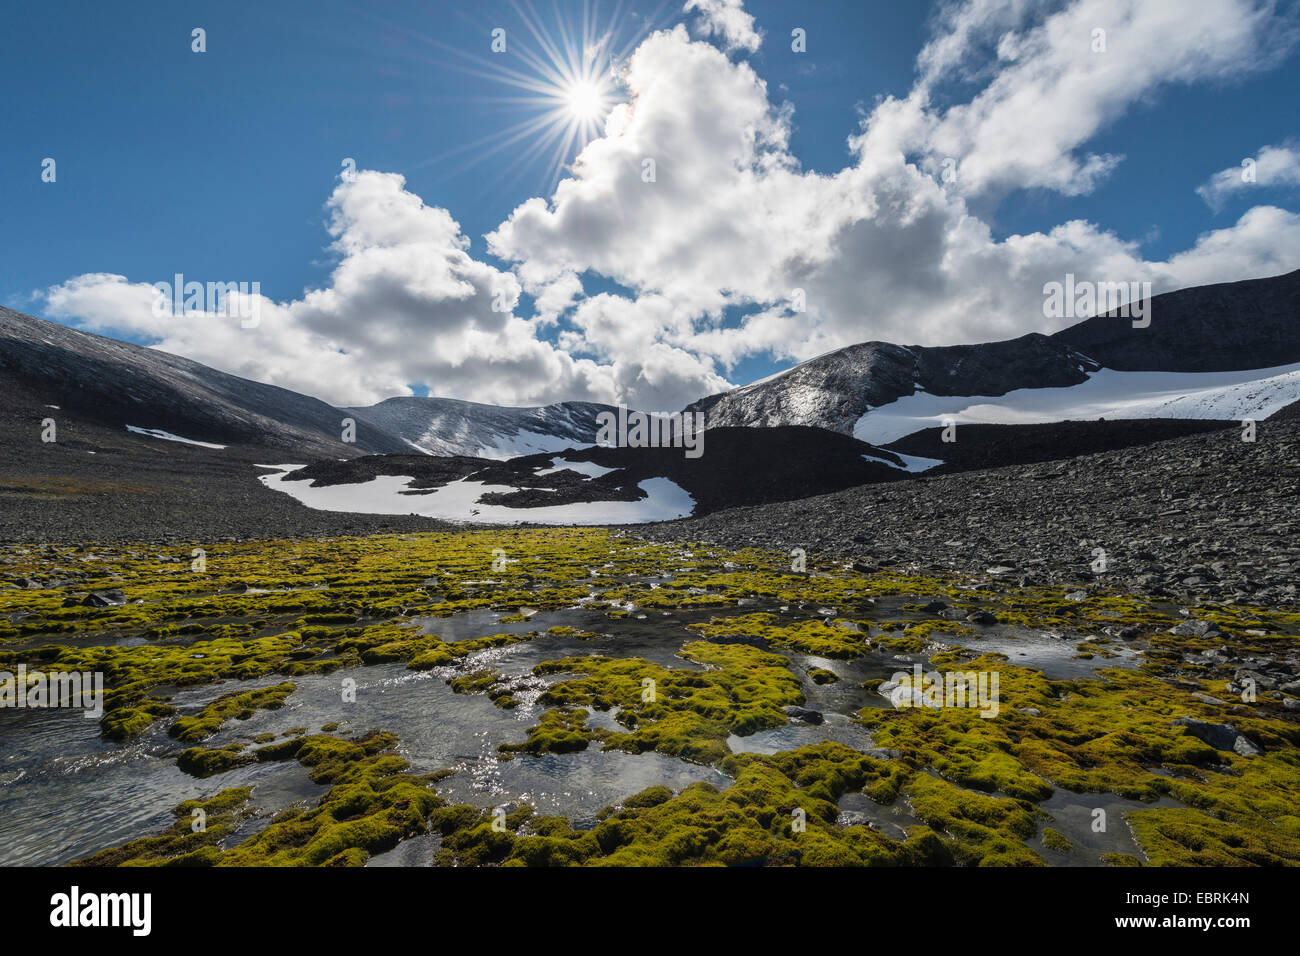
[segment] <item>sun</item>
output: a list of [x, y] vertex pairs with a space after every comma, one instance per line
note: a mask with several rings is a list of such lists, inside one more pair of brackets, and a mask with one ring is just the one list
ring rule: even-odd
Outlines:
[[500, 176], [516, 175], [537, 160], [546, 163], [545, 181], [553, 188], [572, 162], [591, 141], [607, 133], [607, 118], [628, 94], [624, 78], [627, 61], [643, 39], [672, 20], [673, 0], [663, 0], [657, 12], [646, 16], [631, 14], [620, 0], [606, 25], [598, 26], [596, 16], [597, 0], [566, 0], [566, 5], [553, 4], [551, 23], [536, 9], [537, 0], [511, 0], [510, 5], [524, 29], [510, 31], [508, 53], [488, 55], [450, 46], [433, 37], [421, 38], [447, 54], [439, 66], [451, 66], [495, 86], [510, 88], [509, 96], [477, 96], [475, 103], [497, 108], [514, 115], [485, 137], [459, 144], [426, 162], [440, 162], [458, 154], [466, 157], [458, 169], [465, 169], [500, 151], [511, 150], [515, 155]]
[[599, 87], [590, 80], [582, 79], [571, 84], [565, 92], [565, 98], [568, 111], [573, 118], [585, 122], [595, 121], [601, 118], [605, 111], [604, 95]]

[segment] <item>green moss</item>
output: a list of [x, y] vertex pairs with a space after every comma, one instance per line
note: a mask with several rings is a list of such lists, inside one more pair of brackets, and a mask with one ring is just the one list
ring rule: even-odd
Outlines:
[[547, 753], [566, 753], [586, 750], [590, 741], [590, 733], [586, 726], [587, 711], [580, 709], [561, 708], [549, 710], [542, 714], [540, 723], [529, 729], [527, 740], [517, 744], [503, 744], [498, 748], [503, 754], [522, 753], [536, 754]]
[[624, 808], [638, 809], [656, 806], [666, 802], [672, 798], [673, 792], [665, 786], [655, 785], [627, 799], [623, 804]]
[[[445, 774], [409, 775], [409, 763], [393, 752], [397, 739], [391, 734], [373, 732], [353, 741], [326, 735], [299, 737], [255, 750], [256, 760], [296, 759], [311, 770], [312, 780], [331, 786], [313, 809], [291, 808], [276, 815], [262, 831], [228, 850], [217, 846], [233, 827], [232, 811], [238, 795], [240, 805], [249, 799], [249, 787], [224, 792], [205, 804], [193, 802], [176, 807], [178, 823], [164, 835], [134, 841], [116, 849], [104, 851], [81, 862], [91, 865], [170, 865], [187, 860], [178, 856], [202, 847], [202, 864], [221, 866], [279, 865], [310, 866], [362, 865], [370, 855], [390, 849], [405, 837], [425, 831], [429, 814], [443, 804], [430, 787]], [[209, 821], [208, 834], [186, 835], [193, 806], [221, 810], [215, 830]]]
[[[684, 646], [680, 655], [707, 666], [706, 670], [669, 669], [636, 658], [576, 657], [541, 663], [533, 670], [540, 675], [570, 671], [584, 675], [552, 685], [540, 697], [538, 702], [558, 708], [543, 715], [543, 722], [529, 731], [529, 739], [521, 745], [502, 745], [503, 752], [577, 749], [577, 740], [600, 740], [606, 749], [620, 749], [635, 753], [651, 750], [699, 762], [714, 763], [729, 754], [725, 741], [730, 734], [745, 735], [787, 723], [788, 719], [781, 707], [805, 702], [797, 678], [790, 672], [786, 659], [743, 644], [717, 644], [698, 640]], [[575, 706], [604, 710], [619, 707], [617, 719], [628, 732], [585, 728], [585, 713]]]
[[70, 864], [74, 866], [109, 867], [127, 865], [179, 865], [212, 866], [220, 856], [219, 845], [250, 812], [248, 805], [252, 791], [249, 786], [224, 790], [205, 801], [186, 801], [175, 808], [176, 823], [161, 834], [134, 840], [119, 847], [104, 850]]
[[1042, 834], [1043, 845], [1048, 849], [1063, 854], [1067, 854], [1071, 852], [1073, 848], [1072, 842], [1058, 831], [1050, 827], [1045, 827]]
[[197, 715], [179, 718], [169, 728], [169, 735], [185, 742], [195, 742], [216, 733], [226, 721], [233, 719], [248, 720], [259, 709], [273, 710], [282, 707], [287, 697], [295, 691], [296, 685], [291, 681], [253, 691], [227, 693], [203, 708]]
[[776, 615], [768, 613], [756, 613], [728, 618], [715, 618], [704, 624], [695, 625], [691, 628], [708, 638], [723, 637], [757, 638], [767, 641], [771, 645], [831, 659], [851, 659], [865, 653], [869, 646], [866, 637], [856, 627], [830, 626], [823, 619], [808, 620], [792, 623], [782, 623]]
[[[151, 548], [96, 545], [93, 563], [71, 548], [13, 549], [0, 557], [4, 573], [50, 579], [53, 563], [83, 569], [76, 589], [121, 587], [130, 603], [113, 608], [62, 607], [73, 586], [0, 590], [0, 645], [19, 638], [36, 646], [0, 651], [0, 665], [103, 672], [107, 690], [101, 728], [109, 740], [128, 740], [177, 715], [168, 687], [314, 675], [388, 661], [419, 669], [456, 665], [478, 651], [534, 639], [538, 634], [485, 634], [450, 643], [434, 633], [439, 617], [488, 608], [517, 621], [525, 608], [546, 611], [580, 606], [615, 617], [703, 608], [714, 614], [683, 651], [704, 670], [592, 655], [545, 662], [535, 672], [560, 677], [540, 698], [545, 709], [522, 741], [505, 744], [503, 757], [599, 747], [658, 752], [716, 765], [737, 777], [732, 787], [652, 793], [653, 805], [610, 808], [595, 831], [569, 830], [566, 822], [525, 815], [504, 835], [484, 810], [429, 807], [452, 838], [439, 859], [529, 866], [610, 862], [867, 864], [1040, 862], [1024, 843], [1044, 820], [1034, 806], [1060, 787], [1152, 802], [1166, 795], [1181, 806], [1133, 813], [1135, 838], [1152, 862], [1290, 861], [1300, 832], [1300, 724], [1271, 697], [1241, 709], [1219, 670], [1184, 660], [1228, 642], [1240, 656], [1295, 657], [1300, 618], [1294, 609], [1198, 604], [1190, 613], [1224, 632], [1197, 638], [1167, 633], [1182, 619], [1172, 608], [1096, 586], [1083, 601], [1066, 600], [1064, 588], [977, 585], [949, 576], [855, 571], [813, 554], [808, 573], [790, 574], [788, 555], [653, 543], [597, 529], [498, 530], [210, 545], [207, 575], [190, 573], [187, 548], [162, 562]], [[387, 780], [412, 781], [388, 736], [362, 742], [332, 736], [335, 722], [313, 736], [304, 727], [278, 742], [260, 734], [257, 749], [188, 747], [177, 759], [192, 774], [218, 774], [253, 760], [300, 759], [331, 792], [355, 782], [357, 791], [335, 793], [333, 810], [298, 808], [277, 816], [257, 850], [190, 841], [173, 853], [143, 853], [137, 863], [184, 858], [197, 865], [234, 860], [354, 866], [394, 838], [424, 831], [409, 809], [378, 803]], [[1000, 711], [992, 720], [965, 708], [860, 711], [876, 745], [899, 751], [897, 761], [802, 750], [762, 758], [728, 753], [727, 738], [784, 724], [783, 707], [804, 702], [787, 660], [750, 644], [847, 661], [876, 650], [929, 656], [939, 670], [997, 671]], [[987, 630], [928, 616], [920, 608], [937, 597], [959, 612], [986, 611], [1004, 625], [1067, 632], [1082, 657], [1111, 658], [1117, 645], [1104, 635], [1129, 626], [1142, 635], [1137, 669], [1100, 670], [1092, 678], [1057, 682], [999, 656], [939, 647], [951, 635], [977, 638]], [[925, 822], [905, 841], [889, 841], [867, 828], [837, 828], [828, 813], [845, 786], [882, 803], [909, 800]], [[232, 692], [172, 726], [189, 743], [273, 700]], [[1231, 722], [1266, 751], [1249, 759], [1217, 751], [1172, 723], [1181, 715]], [[453, 676], [454, 690], [487, 694], [498, 707], [518, 706], [509, 682], [480, 668]], [[615, 711], [615, 728], [588, 726], [591, 711]], [[796, 835], [788, 796], [808, 815], [808, 827]], [[740, 808], [757, 823], [713, 828]], [[1195, 689], [1239, 708], [1231, 713], [1190, 695]], [[490, 570], [498, 546], [511, 556], [506, 572]], [[794, 609], [781, 615], [746, 608], [754, 602]], [[587, 638], [595, 634], [557, 626], [551, 636]]]
[[860, 785], [878, 774], [880, 763], [840, 744], [825, 743], [771, 756], [746, 754], [727, 757], [722, 767], [735, 781], [723, 791], [706, 783], [691, 784], [674, 797], [665, 787], [654, 787], [624, 801], [622, 809], [603, 812], [601, 822], [591, 831], [572, 830], [564, 821], [508, 818], [506, 831], [492, 829], [492, 815], [466, 806], [436, 810], [430, 823], [444, 835], [441, 862], [447, 865], [710, 865], [816, 865], [820, 866], [929, 865], [954, 862], [944, 840], [927, 827], [918, 827], [905, 841], [895, 841], [865, 826], [837, 827], [835, 800], [849, 788]]
[[1188, 808], [1167, 808], [1159, 810], [1138, 811], [1127, 815], [1134, 834], [1154, 865], [1185, 866], [1300, 866], [1300, 832], [1244, 826]]
[[213, 749], [198, 747], [188, 748], [177, 757], [177, 767], [187, 773], [200, 778], [207, 777], [256, 762], [257, 758], [254, 754], [244, 751], [242, 744], [233, 744], [223, 748]]
[[1038, 819], [1046, 815], [1029, 801], [994, 797], [961, 789], [941, 779], [918, 773], [905, 789], [915, 815], [941, 834], [951, 838], [954, 859], [969, 865], [1042, 865], [1044, 861], [1023, 843], [1037, 832]]
[[456, 693], [467, 694], [486, 693], [489, 688], [501, 678], [498, 673], [489, 669], [484, 669], [449, 680], [449, 684]]

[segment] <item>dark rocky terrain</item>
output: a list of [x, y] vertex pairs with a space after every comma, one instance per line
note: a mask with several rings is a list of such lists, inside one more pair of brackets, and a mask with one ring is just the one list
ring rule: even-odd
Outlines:
[[[1260, 605], [1296, 604], [1300, 573], [1300, 423], [1284, 420], [1260, 424], [1255, 443], [1244, 442], [1235, 428], [1061, 460], [865, 486], [805, 500], [718, 512], [704, 517], [635, 528], [635, 533], [649, 538], [788, 550], [797, 547], [825, 556], [857, 560], [866, 565], [951, 570], [1012, 582], [1078, 583], [1084, 590], [1101, 583], [1188, 602], [1202, 597]], [[1103, 575], [1091, 571], [1095, 548], [1105, 549], [1108, 569]]]
[[[695, 498], [697, 516], [725, 508], [806, 497], [867, 483], [898, 480], [907, 476], [900, 468], [864, 457], [870, 455], [902, 465], [896, 455], [847, 436], [818, 429], [789, 426], [765, 429], [716, 428], [706, 431], [703, 456], [689, 459], [681, 448], [590, 448], [565, 452], [564, 456], [541, 454], [499, 461], [469, 457], [380, 456], [318, 461], [290, 476], [288, 480], [310, 480], [317, 486], [363, 482], [383, 474], [413, 477], [411, 494], [464, 478], [503, 488], [483, 500], [520, 508], [520, 519], [526, 521], [528, 507], [617, 500], [632, 501], [646, 497], [637, 484], [650, 478], [669, 478]], [[593, 478], [565, 468], [566, 462], [591, 462], [613, 471]], [[549, 474], [536, 474], [555, 468], [562, 469]]]
[[[9, 392], [0, 407], [0, 546], [7, 543], [150, 541], [203, 543], [222, 540], [331, 535], [438, 528], [442, 524], [425, 518], [337, 514], [312, 510], [256, 481], [256, 464], [283, 463], [287, 450], [240, 444], [217, 450], [143, 436], [66, 416], [22, 392]], [[54, 416], [58, 429], [56, 443], [41, 442], [42, 419]]]
[[219, 444], [240, 444], [282, 449], [300, 454], [352, 455], [361, 452], [402, 452], [410, 449], [401, 439], [374, 428], [358, 424], [355, 445], [342, 442], [342, 412], [323, 402], [295, 392], [230, 375], [175, 355], [79, 331], [0, 307], [0, 389], [12, 402], [23, 396], [36, 406], [57, 405], [61, 417], [121, 430], [127, 425], [167, 431], [190, 439]]
[[1108, 368], [1124, 371], [1177, 371], [1188, 372], [1268, 368], [1300, 362], [1300, 269], [1281, 276], [1190, 288], [1152, 297], [1150, 328], [1133, 328], [1132, 323], [1108, 315], [1091, 318], [1053, 335], [1053, 339], [1081, 351]]
[[1071, 421], [1043, 424], [1007, 425], [962, 424], [958, 430], [958, 441], [946, 442], [942, 440], [944, 429], [937, 427], [921, 430], [884, 446], [889, 450], [901, 454], [942, 460], [944, 464], [926, 470], [927, 477], [957, 472], [1064, 459], [1071, 457], [1145, 445], [1169, 439], [1227, 429], [1240, 429], [1239, 423], [1209, 420], [1157, 419]]
[[[1034, 580], [1089, 581], [1093, 547], [1107, 549], [1109, 577], [1157, 591], [1295, 600], [1298, 402], [1259, 426], [1258, 442], [1243, 443], [1236, 423], [1168, 420], [1065, 422], [1043, 425], [962, 425], [959, 443], [942, 443], [937, 428], [920, 431], [879, 449], [836, 431], [804, 426], [709, 427], [703, 458], [688, 458], [680, 448], [590, 448], [563, 453], [569, 463], [591, 462], [612, 471], [595, 479], [563, 467], [555, 452], [499, 461], [477, 457], [412, 455], [407, 431], [432, 428], [442, 442], [543, 431], [585, 439], [603, 406], [569, 403], [537, 409], [505, 409], [439, 400], [393, 400], [368, 409], [340, 409], [296, 393], [230, 376], [183, 359], [0, 309], [0, 542], [147, 540], [186, 541], [318, 536], [446, 527], [429, 518], [317, 512], [258, 482], [256, 465], [313, 464], [295, 478], [343, 484], [391, 473], [417, 478], [413, 493], [468, 476], [501, 485], [491, 500], [517, 508], [523, 521], [532, 505], [640, 499], [639, 481], [660, 477], [676, 482], [697, 500], [696, 519], [654, 527], [647, 534], [816, 551], [878, 563], [919, 564]], [[1010, 342], [923, 350], [872, 342], [826, 356], [768, 381], [696, 405], [761, 423], [802, 416], [849, 428], [861, 411], [922, 387], [935, 394], [996, 393], [1027, 384], [1067, 386], [1097, 366], [1075, 344], [1115, 362], [1181, 369], [1292, 361], [1299, 355], [1294, 311], [1300, 272], [1274, 279], [1189, 290], [1153, 300], [1153, 327], [1179, 331], [1142, 354], [1139, 335], [1093, 319], [1055, 337], [1029, 335]], [[945, 460], [920, 478], [895, 467], [896, 454]], [[152, 428], [227, 447], [209, 448], [130, 433], [125, 425]], [[1206, 337], [1233, 324], [1233, 302], [1252, 320], [1236, 324], [1215, 352]], [[355, 445], [338, 440], [340, 420], [353, 413], [359, 421]], [[41, 441], [44, 420], [57, 424], [57, 442]]]

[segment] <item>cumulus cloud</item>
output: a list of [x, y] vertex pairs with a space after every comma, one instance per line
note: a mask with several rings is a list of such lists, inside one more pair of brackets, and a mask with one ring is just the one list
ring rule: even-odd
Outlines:
[[[1073, 196], [1088, 193], [1122, 161], [1121, 156], [1088, 152], [1084, 145], [1101, 129], [1166, 86], [1196, 82], [1225, 81], [1274, 66], [1297, 41], [1295, 20], [1279, 16], [1275, 0], [1206, 0], [1174, 5], [1153, 0], [1077, 0], [1064, 6], [1027, 3], [1023, 0], [973, 0], [943, 6], [937, 33], [918, 57], [922, 75], [907, 99], [886, 101], [873, 115], [862, 149], [896, 149], [918, 158], [933, 175], [950, 159], [958, 163], [954, 187], [970, 195], [1040, 187]], [[945, 104], [945, 88], [950, 81], [987, 81], [969, 100]]]
[[1300, 186], [1300, 149], [1293, 145], [1263, 146], [1255, 156], [1244, 159], [1240, 165], [1222, 170], [1214, 175], [1195, 191], [1215, 210], [1220, 210], [1228, 199], [1256, 187], [1291, 187]]
[[743, 0], [687, 0], [684, 10], [688, 13], [696, 10], [700, 15], [700, 27], [705, 36], [720, 36], [727, 51], [739, 49], [755, 52], [761, 44], [761, 34], [756, 28], [754, 18], [744, 9]]
[[[1300, 216], [1272, 206], [1258, 206], [1164, 261], [1147, 261], [1139, 244], [1084, 219], [1041, 232], [997, 238], [980, 211], [1012, 188], [1045, 188], [1071, 195], [1089, 191], [1121, 158], [1086, 151], [1087, 140], [1137, 102], [1173, 83], [1220, 81], [1269, 63], [1295, 37], [1267, 0], [1209, 0], [1175, 7], [1153, 0], [1079, 0], [1050, 8], [1020, 0], [968, 0], [941, 6], [909, 96], [880, 101], [850, 140], [852, 163], [833, 175], [805, 171], [790, 149], [793, 112], [775, 103], [753, 66], [727, 52], [757, 47], [758, 33], [739, 0], [690, 0], [708, 42], [693, 38], [684, 25], [649, 35], [625, 63], [625, 98], [551, 195], [522, 202], [486, 239], [496, 265], [476, 256], [449, 211], [427, 206], [396, 175], [366, 171], [336, 189], [327, 204], [337, 265], [325, 286], [287, 303], [265, 302], [257, 332], [206, 318], [160, 320], [148, 314], [148, 286], [116, 276], [80, 276], [49, 292], [50, 313], [147, 335], [161, 347], [231, 371], [351, 404], [376, 401], [424, 382], [434, 394], [507, 404], [583, 399], [668, 410], [725, 387], [735, 363], [757, 354], [796, 361], [871, 338], [927, 346], [1056, 331], [1071, 320], [1043, 317], [1042, 287], [1069, 274], [1096, 281], [1150, 281], [1155, 291], [1285, 272], [1300, 262]], [[613, 280], [621, 291], [587, 294], [589, 276]], [[1212, 196], [1228, 195], [1220, 173], [1205, 186]], [[522, 293], [534, 300], [530, 318], [516, 314]], [[1094, 29], [1106, 30], [1105, 52], [1094, 52]]]
[[506, 405], [563, 399], [609, 400], [617, 396], [611, 374], [591, 361], [577, 359], [539, 338], [533, 321], [514, 314], [521, 287], [515, 275], [474, 259], [468, 252], [469, 242], [447, 210], [425, 205], [396, 174], [363, 171], [336, 187], [327, 204], [333, 249], [340, 257], [327, 286], [284, 304], [261, 297], [255, 328], [208, 310], [189, 315], [156, 314], [152, 285], [103, 274], [80, 276], [47, 291], [48, 313], [57, 318], [76, 318], [88, 329], [141, 335], [160, 348], [239, 375], [302, 391], [339, 404], [366, 404], [410, 392], [412, 383], [424, 383], [431, 393]]
[[[872, 338], [916, 344], [946, 344], [1057, 330], [1063, 322], [1042, 316], [1042, 286], [1071, 272], [1099, 280], [1151, 281], [1156, 291], [1288, 270], [1300, 249], [1296, 218], [1276, 208], [1257, 210], [1166, 262], [1146, 262], [1138, 245], [1087, 221], [1071, 221], [1046, 232], [996, 239], [968, 202], [1011, 181], [1072, 194], [1089, 190], [1118, 158], [1075, 154], [1074, 149], [1130, 105], [1167, 82], [1224, 78], [1240, 68], [1234, 58], [1252, 46], [1272, 49], [1267, 5], [1215, 0], [1172, 20], [1156, 3], [1084, 0], [1044, 17], [1040, 5], [998, 0], [975, 0], [942, 8], [935, 38], [920, 55], [917, 87], [907, 99], [884, 100], [864, 121], [853, 165], [831, 176], [805, 172], [788, 149], [792, 115], [773, 104], [755, 71], [679, 30], [660, 32], [641, 45], [629, 64], [627, 83], [634, 105], [613, 134], [590, 144], [550, 200], [523, 203], [488, 239], [492, 253], [542, 274], [602, 273], [634, 291], [636, 300], [591, 302], [578, 308], [567, 346], [585, 343], [603, 356], [633, 355], [652, 341], [714, 359], [724, 368], [761, 352], [796, 360]], [[939, 89], [954, 82], [984, 84], [966, 104], [944, 109], [930, 106]], [[961, 154], [956, 180], [944, 179], [938, 160], [950, 151]], [[1106, 51], [1093, 54], [1093, 23], [1108, 29]], [[1132, 62], [1149, 43], [1162, 49], [1139, 66]], [[729, 308], [751, 311], [740, 323], [721, 321]], [[645, 159], [654, 159], [657, 177], [650, 183], [641, 175]], [[992, 74], [977, 67], [979, 50], [993, 56]], [[1267, 222], [1275, 244], [1260, 243]], [[1075, 109], [1096, 92], [1102, 102]]]

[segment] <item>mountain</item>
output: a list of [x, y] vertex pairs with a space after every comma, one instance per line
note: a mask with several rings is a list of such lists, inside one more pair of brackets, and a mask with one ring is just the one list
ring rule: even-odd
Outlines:
[[0, 307], [0, 387], [10, 399], [21, 393], [46, 406], [57, 406], [61, 418], [70, 418], [124, 432], [128, 428], [157, 432], [212, 445], [245, 445], [282, 449], [301, 455], [384, 453], [410, 450], [404, 441], [375, 427], [358, 428], [355, 445], [342, 442], [342, 420], [346, 415], [325, 402], [285, 389], [241, 378], [171, 354], [87, 333]]
[[[447, 400], [399, 399], [360, 411], [335, 407], [311, 397], [222, 372], [164, 352], [87, 333], [7, 309], [0, 309], [0, 510], [0, 541], [179, 540], [370, 533], [379, 530], [444, 528], [429, 518], [362, 507], [344, 512], [309, 508], [259, 481], [263, 464], [345, 459], [360, 455], [408, 455], [414, 450], [406, 435], [385, 430], [378, 420], [402, 421], [394, 412], [406, 407], [426, 409], [417, 438], [433, 431], [446, 443], [456, 434], [482, 455], [503, 455], [591, 443], [598, 407], [574, 403], [542, 409], [502, 409]], [[342, 442], [344, 419], [355, 419], [355, 442]], [[431, 425], [429, 409], [442, 409], [441, 430]], [[447, 452], [448, 445], [429, 444], [430, 450]]]
[[394, 397], [372, 406], [346, 409], [359, 420], [370, 424], [379, 431], [399, 437], [407, 446], [431, 455], [502, 459], [542, 452], [559, 451], [573, 446], [595, 444], [598, 428], [597, 415], [605, 410], [617, 414], [615, 407], [585, 402], [567, 402], [537, 407], [503, 407], [445, 398], [423, 397]]
[[832, 352], [804, 363], [777, 376], [693, 403], [686, 410], [705, 412], [708, 426], [749, 426], [810, 425], [848, 434], [867, 411], [920, 391], [938, 395], [1002, 394], [1021, 387], [1064, 387], [1087, 381], [1087, 372], [1099, 366], [1068, 346], [1036, 333], [1005, 342], [932, 348], [900, 346], [881, 342], [869, 342]]
[[[1149, 327], [1141, 329], [1113, 314], [1091, 318], [1050, 336], [1035, 333], [1004, 342], [942, 347], [902, 346], [874, 341], [830, 352], [768, 379], [694, 402], [687, 410], [705, 412], [709, 426], [815, 425], [883, 445], [946, 417], [959, 422], [1025, 423], [1103, 417], [1228, 419], [1242, 417], [1264, 418], [1300, 397], [1300, 346], [1300, 270], [1278, 277], [1199, 287], [1152, 297]], [[967, 402], [950, 399], [1005, 397], [1005, 401]]]
[[[8, 395], [27, 394], [35, 407], [57, 406], [62, 416], [110, 429], [211, 445], [280, 449], [299, 458], [369, 454], [409, 454], [413, 449], [429, 454], [505, 458], [595, 443], [597, 414], [612, 407], [578, 401], [526, 408], [501, 407], [443, 398], [395, 397], [369, 407], [337, 408], [309, 396], [231, 375], [168, 353], [88, 333], [0, 307], [0, 384]], [[355, 419], [355, 442], [343, 442], [344, 419]]]
[[1280, 276], [1195, 287], [1153, 297], [1150, 328], [1138, 329], [1109, 315], [1091, 318], [1056, 333], [1052, 338], [1084, 353], [1105, 367], [1119, 371], [1209, 372], [1269, 368], [1300, 363], [1300, 269]]
[[[369, 407], [337, 408], [311, 397], [217, 371], [195, 362], [0, 308], [0, 539], [128, 537], [135, 535], [230, 537], [439, 526], [431, 520], [623, 524], [770, 504], [857, 486], [903, 482], [919, 472], [936, 475], [1066, 459], [1233, 430], [1242, 418], [1275, 419], [1279, 431], [1300, 411], [1300, 282], [1300, 272], [1269, 279], [1184, 290], [1153, 298], [1149, 329], [1115, 317], [1091, 319], [1058, 333], [983, 344], [922, 348], [873, 341], [832, 352], [776, 376], [688, 406], [707, 415], [706, 454], [688, 459], [681, 448], [594, 448], [603, 405], [573, 402], [530, 408], [505, 408], [441, 398], [393, 398]], [[342, 442], [343, 422], [354, 418], [356, 442]], [[42, 437], [46, 418], [57, 423], [57, 441]], [[960, 424], [955, 445], [945, 424]]]

